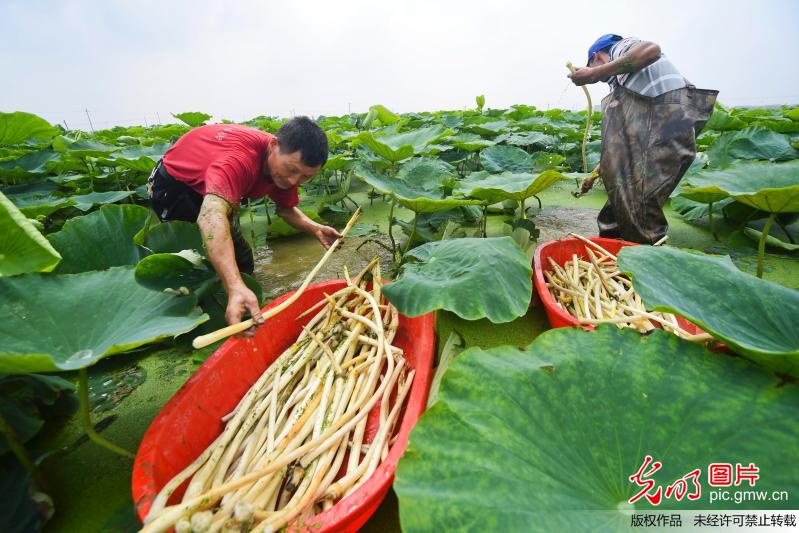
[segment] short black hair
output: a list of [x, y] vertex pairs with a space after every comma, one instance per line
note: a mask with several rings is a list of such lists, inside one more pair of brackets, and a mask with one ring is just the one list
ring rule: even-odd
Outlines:
[[309, 167], [315, 167], [324, 165], [328, 158], [328, 142], [326, 134], [318, 124], [307, 116], [298, 116], [287, 121], [278, 130], [276, 135], [282, 152], [289, 154], [300, 151], [300, 157], [303, 164]]

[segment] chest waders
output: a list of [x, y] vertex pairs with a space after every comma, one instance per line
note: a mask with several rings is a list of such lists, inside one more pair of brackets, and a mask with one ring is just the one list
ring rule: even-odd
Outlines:
[[602, 135], [601, 174], [609, 199], [598, 215], [598, 226], [602, 237], [619, 238], [645, 244], [653, 244], [666, 235], [668, 226], [662, 207], [694, 160], [696, 152], [695, 138], [711, 116], [718, 91], [697, 89], [690, 85], [655, 97], [646, 97], [620, 86], [602, 100]]

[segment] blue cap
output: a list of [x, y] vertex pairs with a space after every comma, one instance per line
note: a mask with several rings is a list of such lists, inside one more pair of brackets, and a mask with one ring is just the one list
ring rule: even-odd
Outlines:
[[594, 53], [599, 52], [605, 50], [609, 48], [614, 44], [622, 39], [621, 35], [611, 34], [605, 34], [600, 37], [593, 43], [589, 49], [588, 54], [588, 61], [589, 63]]

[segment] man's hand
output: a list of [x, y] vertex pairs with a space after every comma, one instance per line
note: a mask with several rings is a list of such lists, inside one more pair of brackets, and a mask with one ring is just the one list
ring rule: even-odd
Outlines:
[[333, 227], [323, 225], [318, 227], [314, 233], [316, 237], [327, 250], [337, 239], [341, 238], [341, 234]]
[[[245, 312], [249, 312], [250, 316], [255, 319], [255, 322], [259, 325], [264, 322], [256, 295], [245, 285], [241, 285], [229, 291], [227, 308], [225, 315], [228, 324], [232, 325], [241, 322], [244, 316]], [[251, 337], [255, 335], [256, 327], [254, 326], [236, 336], [239, 337]]]
[[597, 165], [592, 172], [590, 176], [582, 181], [579, 192], [573, 192], [572, 195], [577, 198], [581, 197], [589, 192], [593, 188], [596, 178], [600, 176], [600, 165]]
[[596, 83], [600, 79], [596, 75], [595, 69], [591, 67], [576, 67], [573, 72], [567, 75], [575, 85], [579, 86]]

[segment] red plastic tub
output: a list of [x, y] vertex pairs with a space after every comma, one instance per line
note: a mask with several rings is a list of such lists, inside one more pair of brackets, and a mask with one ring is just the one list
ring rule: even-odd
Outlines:
[[[285, 310], [267, 321], [252, 339], [229, 339], [193, 375], [159, 413], [144, 436], [137, 453], [132, 476], [132, 491], [137, 513], [141, 520], [147, 515], [154, 498], [166, 483], [195, 459], [221, 432], [224, 426], [220, 419], [234, 408], [245, 393], [264, 371], [297, 337], [312, 314], [297, 321], [297, 316], [328, 294], [346, 286], [344, 279], [311, 284], [299, 299]], [[408, 366], [416, 372], [401, 418], [396, 439], [386, 458], [366, 482], [354, 492], [326, 511], [316, 516], [300, 527], [296, 525], [290, 529], [319, 532], [357, 531], [377, 509], [391, 485], [398, 460], [405, 449], [410, 431], [425, 408], [430, 385], [435, 354], [434, 316], [429, 314], [411, 319], [401, 315], [394, 344], [404, 350]], [[170, 498], [170, 504], [179, 502], [186, 487], [182, 487]], [[368, 443], [377, 431], [369, 424], [364, 441]], [[267, 310], [288, 298], [293, 293], [287, 293], [263, 309]]]
[[[571, 237], [563, 239], [545, 242], [536, 249], [534, 257], [534, 284], [545, 309], [550, 323], [553, 328], [572, 326], [592, 330], [596, 327], [592, 325], [581, 325], [576, 318], [570, 315], [557, 304], [546, 285], [545, 271], [551, 270], [550, 258], [561, 267], [576, 254], [580, 259], [589, 260], [584, 248], [589, 245], [576, 238]], [[597, 244], [609, 252], [615, 255], [625, 246], [637, 246], [637, 243], [615, 239], [592, 237], [588, 239]], [[677, 322], [683, 329], [692, 334], [705, 333], [702, 329], [681, 317], [677, 315]]]

